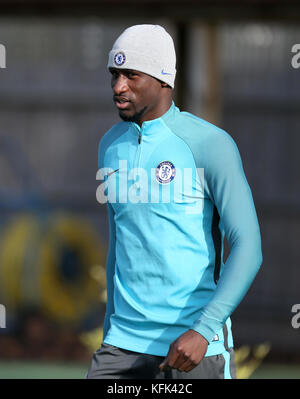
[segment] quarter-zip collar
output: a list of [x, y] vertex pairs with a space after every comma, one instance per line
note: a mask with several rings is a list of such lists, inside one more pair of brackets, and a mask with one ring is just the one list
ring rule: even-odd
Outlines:
[[143, 122], [141, 128], [137, 123], [133, 122], [129, 122], [136, 128], [138, 132], [144, 136], [151, 135], [156, 129], [153, 130], [152, 128], [160, 126], [160, 125], [169, 120], [174, 118], [175, 117], [175, 113], [179, 111], [179, 110], [175, 105], [174, 101], [172, 99], [172, 103], [168, 111], [158, 118], [150, 120], [145, 121]]

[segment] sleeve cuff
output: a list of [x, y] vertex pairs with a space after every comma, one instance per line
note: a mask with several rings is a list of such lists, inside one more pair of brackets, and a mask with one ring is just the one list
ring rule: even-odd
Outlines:
[[201, 334], [208, 342], [208, 343], [212, 342], [216, 334], [216, 331], [223, 327], [219, 325], [221, 323], [214, 321], [216, 320], [205, 318], [203, 315], [201, 318], [197, 320], [191, 328], [192, 329]]

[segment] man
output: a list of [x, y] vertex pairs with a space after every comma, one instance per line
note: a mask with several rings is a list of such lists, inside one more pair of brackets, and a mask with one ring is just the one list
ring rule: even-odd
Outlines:
[[[108, 67], [112, 75], [113, 98], [122, 121], [114, 126], [102, 138], [99, 148], [99, 177], [102, 181], [97, 198], [106, 199], [109, 219], [110, 241], [107, 262], [107, 305], [103, 333], [103, 343], [93, 356], [87, 378], [170, 378], [175, 379], [198, 378], [235, 378], [233, 345], [230, 316], [249, 288], [262, 262], [260, 232], [251, 192], [244, 174], [239, 152], [233, 140], [226, 132], [195, 116], [179, 110], [172, 100], [172, 90], [174, 86], [176, 57], [172, 37], [159, 25], [137, 25], [126, 29], [116, 41], [109, 55]], [[230, 245], [230, 254], [223, 265], [223, 240], [225, 235]]]

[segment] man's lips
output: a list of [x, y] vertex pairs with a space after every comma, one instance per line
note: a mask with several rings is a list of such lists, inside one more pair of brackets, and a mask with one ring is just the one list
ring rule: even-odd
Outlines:
[[126, 109], [128, 106], [130, 102], [126, 97], [114, 97], [113, 99], [116, 105], [119, 109]]

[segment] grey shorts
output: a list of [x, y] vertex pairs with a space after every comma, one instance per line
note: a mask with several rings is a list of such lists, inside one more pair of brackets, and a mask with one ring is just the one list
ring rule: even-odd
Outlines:
[[140, 353], [131, 351], [107, 344], [103, 343], [99, 349], [93, 354], [91, 365], [86, 378], [91, 379], [219, 379], [236, 378], [236, 370], [234, 356], [234, 350], [231, 348], [220, 354], [214, 356], [204, 357], [200, 364], [189, 372], [184, 372], [174, 369], [166, 371], [160, 371], [159, 366], [164, 359], [164, 357]]

